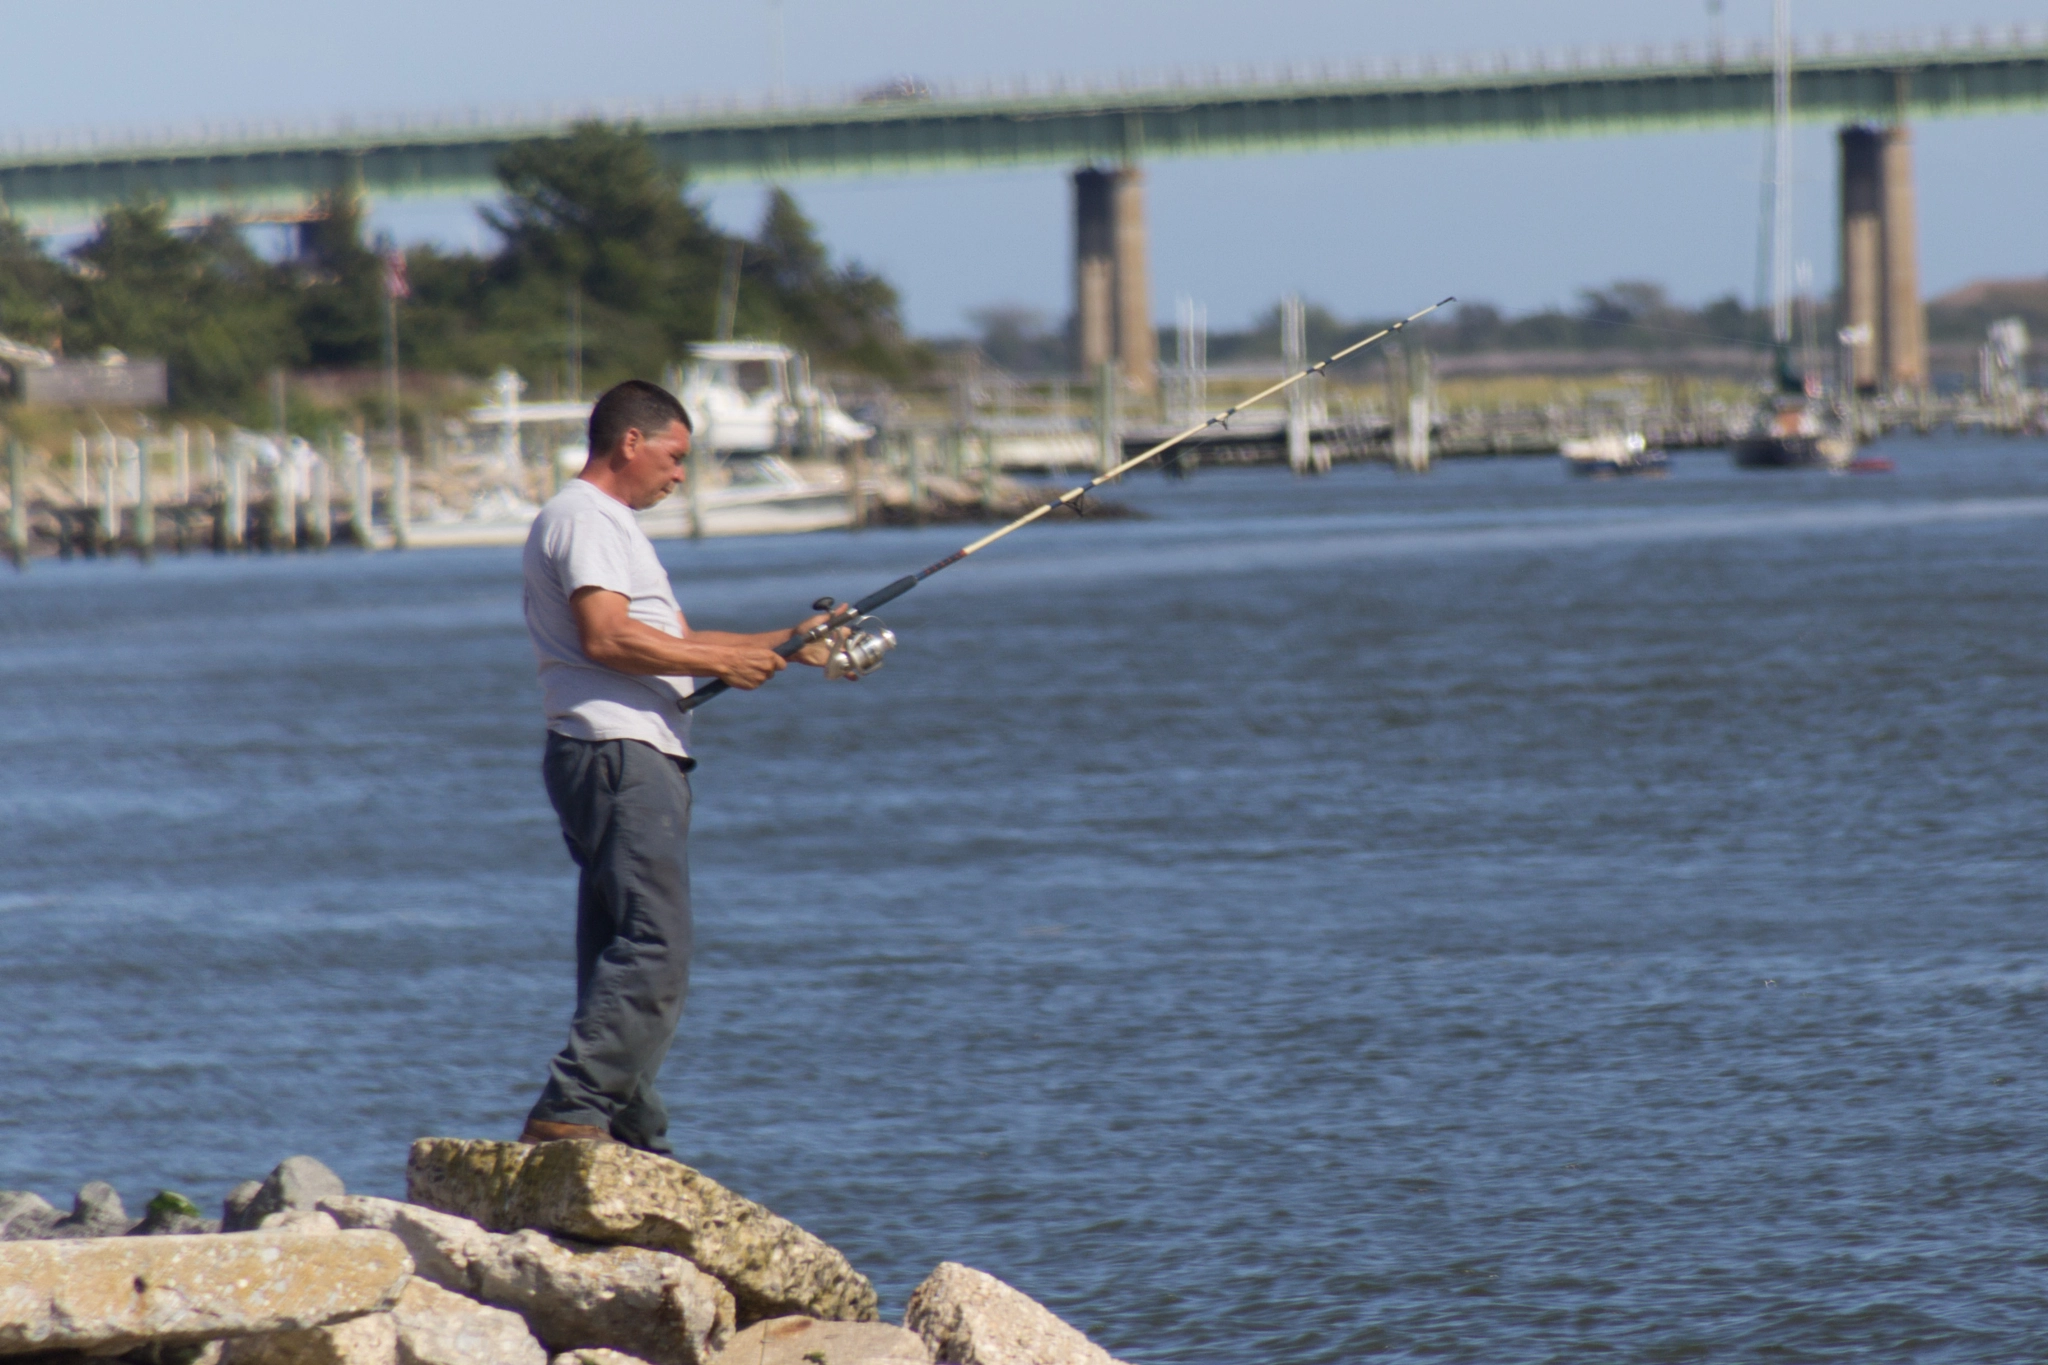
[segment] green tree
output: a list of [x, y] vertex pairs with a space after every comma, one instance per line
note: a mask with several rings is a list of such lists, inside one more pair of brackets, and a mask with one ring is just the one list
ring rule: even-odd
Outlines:
[[659, 162], [651, 142], [637, 126], [577, 125], [566, 138], [530, 140], [511, 146], [499, 164], [506, 200], [484, 218], [504, 239], [479, 298], [485, 324], [532, 366], [557, 361], [564, 353], [572, 297], [581, 314], [585, 370], [600, 381], [658, 372], [688, 341], [710, 335], [724, 239], [683, 193], [684, 176]]
[[63, 318], [76, 296], [75, 282], [59, 263], [50, 258], [16, 221], [0, 218], [0, 334], [29, 344], [48, 347], [61, 346]]
[[906, 339], [900, 321], [898, 294], [887, 281], [854, 263], [835, 269], [812, 224], [785, 189], [772, 191], [758, 234], [746, 255], [738, 317], [813, 353], [816, 359], [891, 377], [904, 377], [930, 363], [927, 354]]
[[[408, 257], [414, 296], [401, 325], [408, 363], [480, 374], [509, 363], [531, 378], [559, 372], [565, 361], [572, 307], [579, 315], [586, 390], [633, 374], [653, 376], [714, 330], [718, 294], [733, 244], [687, 195], [684, 173], [662, 163], [650, 139], [637, 127], [587, 122], [564, 137], [517, 142], [499, 162], [504, 201], [483, 215], [503, 243], [488, 261], [420, 249]], [[887, 374], [904, 374], [929, 362], [902, 334], [895, 291], [883, 280], [857, 267], [836, 268], [792, 198], [779, 191], [772, 197], [757, 240], [745, 245], [738, 329], [807, 349], [818, 361]]]
[[293, 310], [294, 322], [303, 340], [307, 362], [318, 367], [358, 367], [377, 363], [382, 351], [384, 262], [363, 241], [361, 204], [351, 195], [334, 193], [320, 199], [316, 215], [300, 229], [300, 252], [288, 268], [297, 292]]
[[235, 409], [254, 399], [264, 376], [275, 366], [302, 363], [306, 347], [294, 323], [288, 279], [249, 247], [236, 223], [219, 217], [188, 236], [171, 230], [165, 205], [146, 202], [120, 206], [107, 213], [94, 236], [72, 253], [81, 278], [79, 307], [65, 320], [66, 348], [76, 352], [108, 347], [167, 360], [175, 406]]

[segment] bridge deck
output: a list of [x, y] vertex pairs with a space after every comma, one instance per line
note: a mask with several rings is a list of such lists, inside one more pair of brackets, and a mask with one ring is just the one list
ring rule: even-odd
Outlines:
[[[1726, 127], [1768, 121], [1772, 103], [1768, 54], [1752, 50], [1725, 60], [1686, 52], [1602, 65], [1556, 65], [1537, 60], [1465, 67], [1111, 89], [649, 114], [640, 118], [664, 157], [700, 181], [896, 175], [1042, 164], [1109, 164], [1171, 156], [1221, 155], [1456, 139], [1516, 139]], [[0, 204], [41, 230], [87, 222], [108, 204], [133, 196], [167, 197], [182, 218], [226, 210], [257, 216], [297, 216], [321, 192], [348, 187], [374, 197], [488, 195], [497, 158], [515, 140], [561, 134], [569, 117], [493, 124], [195, 139], [145, 145], [68, 147], [0, 154]], [[1867, 50], [1856, 44], [1801, 51], [1795, 73], [1795, 112], [1808, 121], [1881, 121], [2048, 108], [2048, 30], [2022, 30], [1970, 42]]]

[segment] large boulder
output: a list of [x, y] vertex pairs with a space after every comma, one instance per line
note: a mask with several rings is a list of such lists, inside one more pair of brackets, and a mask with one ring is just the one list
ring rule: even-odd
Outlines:
[[354, 1231], [315, 1238], [276, 1233], [32, 1241], [0, 1244], [0, 1355], [78, 1348], [106, 1354], [150, 1342], [172, 1345], [258, 1333], [307, 1329], [392, 1307], [413, 1269], [402, 1242], [382, 1231]]
[[344, 1195], [345, 1188], [339, 1176], [315, 1158], [301, 1155], [289, 1158], [278, 1165], [252, 1195], [248, 1194], [246, 1183], [231, 1193], [226, 1204], [223, 1228], [227, 1231], [241, 1231], [259, 1228], [267, 1216], [289, 1210], [313, 1211], [323, 1199]]
[[0, 1191], [0, 1241], [38, 1239], [44, 1237], [62, 1216], [59, 1211], [40, 1196], [28, 1191]]
[[933, 1355], [924, 1340], [912, 1331], [878, 1322], [831, 1322], [799, 1317], [783, 1317], [757, 1323], [735, 1336], [712, 1365], [931, 1365]]
[[614, 1142], [566, 1141], [535, 1145], [428, 1137], [413, 1144], [408, 1164], [408, 1196], [413, 1202], [474, 1220], [492, 1231], [535, 1229], [585, 1241], [674, 1252], [723, 1282], [735, 1297], [739, 1325], [791, 1314], [831, 1320], [872, 1321], [878, 1317], [874, 1286], [824, 1241], [683, 1164]]
[[906, 1309], [905, 1326], [922, 1337], [937, 1359], [952, 1365], [1119, 1365], [1107, 1352], [1031, 1298], [990, 1275], [954, 1262], [941, 1263], [912, 1294]]
[[516, 1313], [484, 1305], [416, 1277], [407, 1284], [393, 1312], [399, 1365], [547, 1365], [547, 1352], [531, 1334], [524, 1320]]
[[715, 1279], [675, 1254], [634, 1247], [601, 1247], [554, 1238], [533, 1229], [507, 1235], [489, 1232], [473, 1221], [408, 1203], [361, 1196], [345, 1196], [323, 1202], [322, 1209], [345, 1227], [381, 1229], [401, 1238], [414, 1259], [415, 1273], [453, 1291], [520, 1314], [551, 1351], [564, 1352], [582, 1348], [613, 1348], [655, 1365], [703, 1365], [733, 1334], [734, 1297]]
[[397, 1365], [398, 1341], [395, 1315], [376, 1312], [327, 1327], [235, 1339], [227, 1344], [220, 1365]]

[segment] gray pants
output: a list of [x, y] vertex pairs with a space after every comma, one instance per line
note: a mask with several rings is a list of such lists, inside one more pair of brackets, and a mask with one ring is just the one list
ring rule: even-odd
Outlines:
[[577, 1003], [567, 1046], [551, 1061], [548, 1080], [530, 1118], [596, 1126], [633, 1147], [669, 1155], [666, 1110], [656, 1090], [656, 1079], [683, 1009], [693, 944], [686, 846], [692, 799], [686, 760], [676, 760], [639, 741], [585, 741], [549, 732], [543, 762], [544, 780], [571, 855], [580, 869], [577, 915]]

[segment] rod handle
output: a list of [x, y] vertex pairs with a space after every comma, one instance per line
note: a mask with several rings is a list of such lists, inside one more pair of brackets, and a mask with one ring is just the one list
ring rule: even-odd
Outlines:
[[853, 614], [866, 614], [905, 594], [917, 586], [920, 580], [918, 575], [907, 575], [891, 583], [853, 604]]
[[678, 700], [678, 710], [686, 713], [729, 689], [729, 685], [722, 680], [714, 679], [707, 682], [702, 681], [689, 695]]

